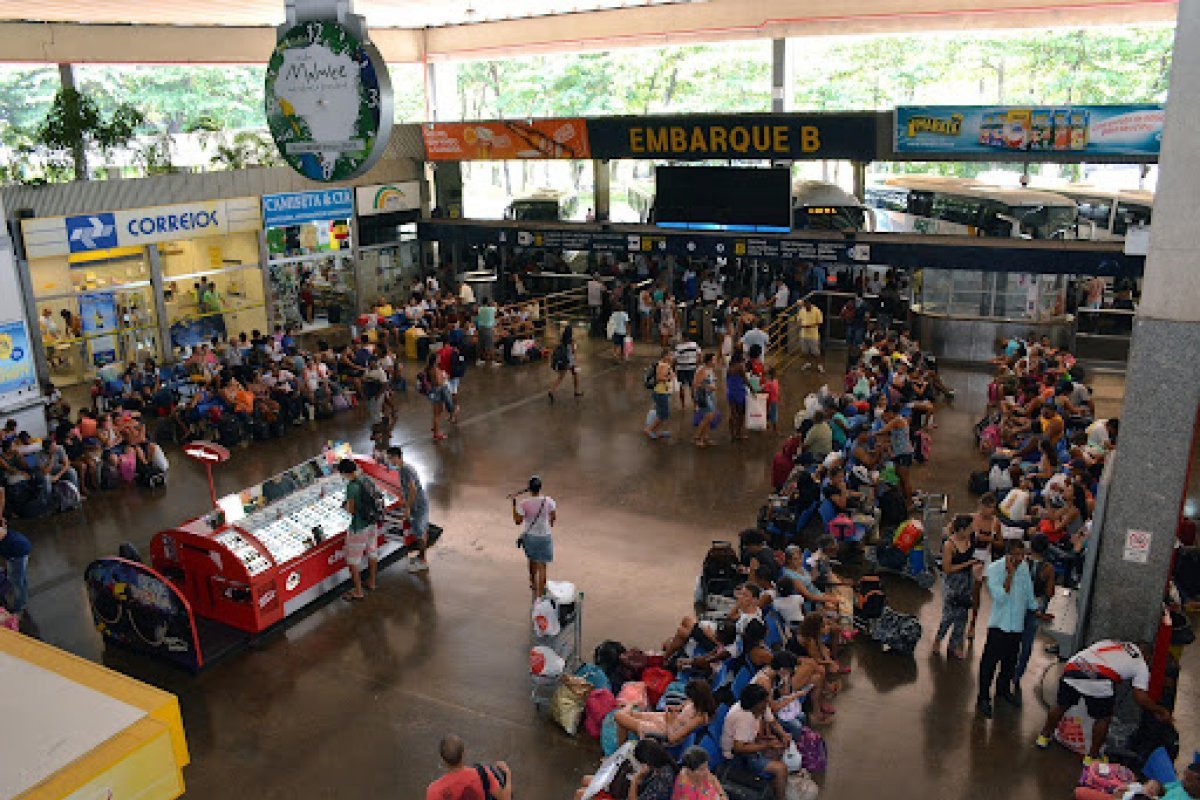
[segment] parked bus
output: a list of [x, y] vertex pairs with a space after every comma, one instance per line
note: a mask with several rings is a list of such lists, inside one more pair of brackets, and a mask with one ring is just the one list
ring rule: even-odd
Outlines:
[[549, 189], [540, 189], [528, 195], [512, 200], [505, 212], [503, 219], [521, 221], [557, 221], [570, 218], [574, 212], [577, 199], [573, 194], [568, 194]]
[[792, 197], [792, 230], [805, 230], [870, 231], [875, 229], [873, 214], [852, 194], [831, 183], [813, 180], [801, 180], [793, 182]]
[[1088, 238], [1099, 241], [1124, 239], [1130, 228], [1150, 227], [1154, 193], [1142, 190], [1108, 190], [1082, 184], [1073, 184], [1052, 190], [1073, 200], [1077, 204], [1080, 227], [1080, 238]]
[[881, 184], [869, 186], [866, 191], [866, 204], [875, 211], [877, 229], [881, 231], [1036, 239], [1077, 238], [1077, 210], [1074, 201], [1064, 195], [1046, 191], [992, 186], [974, 180], [931, 176], [904, 176], [889, 179]]

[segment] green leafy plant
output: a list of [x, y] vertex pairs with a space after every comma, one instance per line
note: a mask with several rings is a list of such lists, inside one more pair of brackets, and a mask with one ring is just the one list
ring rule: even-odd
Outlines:
[[97, 148], [105, 155], [112, 150], [129, 144], [138, 129], [146, 121], [140, 111], [128, 104], [119, 104], [109, 114], [103, 114], [94, 100], [72, 89], [64, 88], [57, 93], [47, 115], [35, 131], [35, 141], [49, 150], [70, 154], [77, 180], [88, 180], [87, 153], [90, 148]]
[[274, 144], [262, 134], [255, 131], [240, 131], [233, 134], [231, 138], [223, 138], [217, 142], [211, 163], [214, 168], [228, 170], [237, 170], [251, 167], [270, 166], [277, 166], [282, 163]]

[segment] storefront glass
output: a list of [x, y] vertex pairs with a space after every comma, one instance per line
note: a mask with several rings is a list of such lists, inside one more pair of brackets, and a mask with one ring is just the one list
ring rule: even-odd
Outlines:
[[40, 329], [50, 367], [50, 377], [56, 384], [71, 384], [89, 380], [99, 366], [115, 361], [124, 363], [151, 358], [161, 361], [162, 355], [150, 276], [151, 268], [147, 254], [143, 248], [123, 248], [96, 253], [33, 259], [29, 263]]
[[[180, 349], [215, 336], [266, 328], [259, 236], [261, 217], [258, 197], [88, 213], [80, 216], [24, 219], [22, 233], [42, 339], [50, 366], [50, 378], [63, 384], [90, 381], [102, 365], [154, 359], [161, 363], [180, 355]], [[202, 283], [207, 305], [203, 305], [195, 290]]]
[[350, 221], [353, 215], [352, 193], [346, 189], [324, 190], [263, 196], [263, 217], [268, 249], [268, 279], [272, 317], [280, 323], [302, 323], [310, 329], [328, 324], [338, 324], [357, 312], [360, 304], [352, 246]]
[[173, 346], [177, 348], [195, 345], [214, 336], [236, 338], [240, 332], [268, 331], [268, 323], [257, 237], [252, 231], [221, 237], [210, 237], [159, 245], [159, 258], [163, 273], [164, 297]]
[[918, 310], [925, 313], [1023, 320], [1042, 320], [1060, 316], [1064, 313], [1065, 276], [984, 272], [972, 270], [940, 270], [926, 269], [921, 271], [916, 296], [919, 300]]

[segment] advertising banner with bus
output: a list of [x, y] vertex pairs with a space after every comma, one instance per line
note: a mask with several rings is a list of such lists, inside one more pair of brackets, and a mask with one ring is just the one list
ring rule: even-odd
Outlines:
[[913, 106], [897, 108], [895, 118], [895, 151], [900, 154], [963, 155], [1028, 153], [1059, 157], [1131, 156], [1155, 157], [1159, 154], [1166, 107], [1158, 104], [1075, 106]]

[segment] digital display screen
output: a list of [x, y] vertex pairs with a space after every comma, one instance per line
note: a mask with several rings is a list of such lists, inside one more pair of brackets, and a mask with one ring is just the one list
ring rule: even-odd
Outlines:
[[791, 174], [788, 168], [752, 168], [696, 166], [690, 167], [671, 167], [661, 166], [656, 168], [655, 223], [662, 227], [698, 230], [723, 230], [753, 232], [788, 232], [791, 226]]

